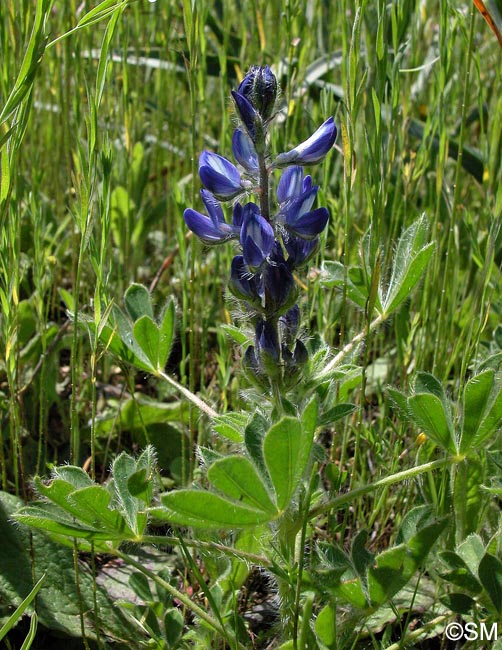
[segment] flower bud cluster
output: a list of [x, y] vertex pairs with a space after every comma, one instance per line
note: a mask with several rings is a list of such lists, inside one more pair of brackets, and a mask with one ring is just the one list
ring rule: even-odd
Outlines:
[[[183, 214], [187, 225], [206, 245], [222, 244], [230, 240], [237, 240], [241, 251], [232, 259], [229, 288], [233, 295], [245, 302], [255, 329], [255, 344], [247, 348], [244, 361], [253, 379], [267, 387], [270, 382], [287, 387], [293, 383], [302, 366], [308, 359], [308, 352], [298, 336], [300, 316], [296, 301], [298, 293], [293, 271], [307, 262], [319, 249], [319, 237], [330, 219], [326, 207], [313, 208], [319, 188], [313, 185], [312, 177], [304, 173], [303, 166], [320, 163], [334, 144], [337, 132], [332, 116], [326, 121], [307, 140], [290, 150], [273, 157], [268, 150], [267, 131], [274, 114], [278, 90], [277, 79], [268, 66], [253, 66], [232, 95], [240, 122], [232, 137], [232, 151], [240, 169], [227, 159], [213, 152], [204, 151], [199, 158], [199, 175], [204, 187], [200, 192], [206, 215], [188, 207]], [[270, 180], [275, 169], [283, 169], [275, 191], [275, 210], [271, 211]], [[231, 221], [226, 221], [221, 202], [234, 200]], [[234, 201], [253, 192], [257, 194], [260, 203]]]

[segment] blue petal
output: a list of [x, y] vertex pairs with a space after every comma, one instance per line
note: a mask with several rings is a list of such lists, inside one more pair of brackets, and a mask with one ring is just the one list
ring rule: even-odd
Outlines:
[[299, 165], [316, 164], [322, 161], [325, 156], [332, 147], [336, 139], [337, 131], [333, 117], [329, 117], [314, 133], [311, 137], [293, 149], [287, 152], [278, 155], [274, 162], [274, 167], [282, 167], [292, 165]]
[[282, 174], [277, 187], [277, 198], [280, 204], [297, 197], [302, 193], [303, 185], [303, 168], [300, 166], [292, 166], [285, 170]]
[[293, 269], [303, 264], [307, 261], [317, 252], [319, 245], [319, 238], [317, 237], [308, 240], [289, 234], [287, 236], [283, 236], [284, 245], [288, 253], [288, 264], [291, 269]]
[[259, 169], [258, 157], [252, 141], [248, 135], [242, 129], [235, 129], [232, 140], [232, 147], [234, 156], [239, 163], [245, 168], [248, 173], [257, 173]]
[[302, 215], [294, 224], [287, 224], [288, 229], [294, 234], [300, 237], [308, 240], [313, 239], [323, 231], [329, 219], [329, 213], [326, 207], [322, 207]]
[[263, 274], [263, 280], [265, 296], [265, 307], [267, 315], [275, 315], [283, 312], [290, 307], [295, 302], [297, 295], [297, 287], [291, 271], [285, 263], [267, 264]]
[[224, 242], [232, 236], [232, 228], [227, 224], [219, 224], [217, 227], [210, 218], [188, 207], [184, 212], [184, 217], [187, 227], [205, 243], [209, 245], [219, 244]]
[[203, 189], [200, 193], [201, 193], [201, 198], [212, 221], [215, 226], [218, 226], [218, 224], [225, 223], [225, 219], [221, 205], [209, 191]]
[[258, 269], [273, 249], [275, 241], [273, 228], [267, 221], [256, 212], [257, 208], [254, 204], [248, 204], [243, 208], [247, 211], [241, 229], [240, 240], [243, 250], [244, 259], [252, 271]]
[[242, 192], [242, 187], [241, 178], [238, 170], [231, 162], [215, 153], [204, 151], [199, 158], [199, 175], [204, 186], [217, 198], [224, 200], [233, 198]]
[[260, 299], [257, 278], [250, 271], [246, 264], [242, 255], [238, 255], [233, 258], [231, 265], [230, 279], [229, 288], [234, 295], [247, 301], [256, 304], [260, 304]]
[[319, 187], [315, 186], [306, 192], [301, 194], [296, 198], [289, 202], [284, 210], [286, 222], [287, 226], [294, 226], [295, 223], [301, 219], [303, 215], [310, 211], [315, 200]]
[[236, 91], [232, 91], [232, 95], [238, 112], [241, 119], [251, 139], [254, 141], [257, 135], [256, 130], [257, 125], [262, 121], [259, 114], [245, 96]]

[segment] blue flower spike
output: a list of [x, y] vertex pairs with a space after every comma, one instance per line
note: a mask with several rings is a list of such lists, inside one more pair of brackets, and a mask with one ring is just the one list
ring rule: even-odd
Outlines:
[[337, 132], [333, 117], [330, 117], [316, 130], [312, 136], [302, 143], [298, 145], [293, 149], [287, 152], [279, 154], [274, 161], [274, 167], [278, 168], [293, 165], [312, 165], [321, 162], [329, 151], [333, 146], [336, 138]]
[[224, 200], [229, 200], [236, 197], [244, 191], [244, 187], [242, 181], [241, 176], [237, 168], [229, 161], [225, 158], [215, 153], [207, 151], [203, 151], [199, 158], [199, 175], [203, 184], [217, 199]]
[[[221, 244], [233, 239], [240, 250], [232, 259], [228, 289], [243, 304], [255, 333], [254, 345], [248, 346], [243, 358], [243, 367], [250, 381], [266, 392], [275, 386], [280, 391], [292, 389], [300, 381], [309, 360], [309, 352], [298, 335], [300, 328], [300, 309], [296, 303], [299, 288], [292, 271], [303, 265], [317, 253], [320, 245], [320, 235], [327, 225], [330, 215], [326, 207], [313, 208], [319, 188], [313, 185], [312, 177], [304, 173], [303, 166], [320, 163], [335, 143], [337, 130], [332, 117], [325, 121], [312, 136], [294, 148], [273, 158], [269, 149], [268, 129], [274, 117], [278, 91], [277, 81], [269, 66], [253, 66], [232, 94], [240, 122], [232, 137], [232, 152], [240, 168], [218, 154], [204, 151], [199, 158], [199, 176], [205, 188], [201, 192], [206, 214], [187, 208], [184, 213], [186, 225], [207, 245]], [[276, 206], [271, 204], [274, 168], [282, 170], [275, 192]], [[233, 201], [231, 222], [227, 223], [221, 202]], [[238, 197], [250, 191], [255, 191], [256, 199], [246, 203], [238, 202]]]

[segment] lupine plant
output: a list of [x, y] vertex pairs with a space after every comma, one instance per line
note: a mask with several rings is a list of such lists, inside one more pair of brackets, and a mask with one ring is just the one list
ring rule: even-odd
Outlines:
[[[288, 151], [273, 155], [269, 135], [278, 111], [278, 85], [271, 68], [254, 66], [232, 94], [239, 123], [232, 136], [232, 150], [238, 166], [216, 153], [204, 150], [199, 159], [203, 212], [188, 207], [183, 214], [187, 225], [205, 246], [226, 245], [238, 247], [229, 268], [228, 289], [240, 307], [238, 325], [226, 329], [244, 347], [243, 369], [253, 388], [244, 394], [247, 410], [220, 414], [164, 371], [175, 333], [175, 303], [171, 300], [160, 310], [153, 309], [151, 293], [139, 284], [131, 285], [124, 296], [125, 310], [111, 304], [99, 320], [79, 314], [78, 324], [120, 360], [169, 384], [202, 413], [220, 443], [196, 449], [200, 464], [191, 485], [163, 492], [158, 479], [155, 450], [149, 445], [137, 459], [123, 452], [114, 460], [107, 485], [96, 484], [79, 466], [55, 467], [50, 484], [35, 478], [35, 489], [44, 500], [18, 511], [17, 520], [46, 531], [58, 542], [75, 546], [82, 551], [113, 554], [134, 570], [130, 584], [146, 605], [123, 605], [158, 647], [178, 647], [183, 644], [213, 647], [219, 637], [231, 648], [248, 647], [256, 635], [287, 648], [336, 648], [350, 639], [355, 622], [367, 619], [397, 598], [423, 565], [430, 549], [447, 527], [446, 506], [433, 508], [427, 501], [404, 516], [395, 546], [375, 555], [366, 548], [367, 534], [360, 530], [347, 551], [330, 539], [331, 514], [369, 493], [434, 470], [452, 471], [452, 480], [468, 489], [469, 471], [455, 472], [451, 468], [473, 458], [471, 451], [495, 431], [500, 419], [501, 390], [492, 370], [486, 370], [467, 386], [464, 400], [485, 405], [483, 415], [460, 422], [457, 434], [444, 391], [432, 375], [418, 374], [411, 398], [396, 390], [390, 392], [398, 415], [418, 426], [448, 455], [339, 494], [344, 477], [320, 469], [334, 466], [317, 433], [330, 428], [357, 409], [349, 400], [362, 380], [357, 353], [364, 339], [404, 303], [434, 253], [434, 243], [428, 241], [425, 215], [410, 226], [399, 238], [388, 276], [376, 272], [385, 262], [369, 231], [361, 242], [361, 266], [347, 267], [338, 261], [326, 262], [321, 276], [324, 286], [343, 287], [347, 298], [367, 312], [367, 326], [334, 354], [317, 333], [309, 334], [302, 327], [297, 275], [317, 253], [331, 215], [325, 207], [314, 207], [319, 188], [303, 168], [320, 163], [333, 147], [338, 132], [331, 116], [308, 139]], [[170, 572], [156, 572], [144, 567], [136, 555], [122, 551], [123, 543], [177, 547], [187, 569], [204, 594], [205, 605], [187, 595]], [[268, 622], [255, 624], [241, 604], [251, 567], [265, 573], [274, 599], [270, 600]], [[458, 502], [458, 543], [475, 528], [468, 510]], [[200, 624], [197, 630], [184, 631], [180, 607], [189, 609]], [[167, 535], [152, 535], [150, 525], [168, 525]], [[193, 529], [192, 536], [174, 532], [179, 527]], [[348, 608], [340, 617], [337, 602]], [[493, 602], [490, 585], [484, 588]]]

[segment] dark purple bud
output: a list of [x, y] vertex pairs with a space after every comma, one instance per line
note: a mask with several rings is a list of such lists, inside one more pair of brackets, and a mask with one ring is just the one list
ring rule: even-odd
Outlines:
[[242, 246], [244, 259], [246, 263], [253, 272], [258, 270], [271, 252], [274, 246], [274, 232], [272, 226], [259, 214], [257, 206], [249, 202], [243, 209], [245, 212], [240, 234], [240, 241]]
[[263, 120], [266, 121], [273, 115], [278, 89], [277, 79], [268, 66], [252, 66], [239, 86], [238, 93], [245, 97], [259, 113]]
[[248, 100], [245, 96], [235, 91], [232, 91], [232, 95], [238, 112], [243, 124], [246, 129], [249, 136], [253, 142], [256, 142], [257, 138], [260, 134], [262, 130], [262, 121], [259, 113]]
[[232, 140], [232, 146], [234, 157], [245, 169], [248, 173], [253, 174], [257, 173], [259, 169], [258, 157], [253, 143], [251, 139], [243, 130], [238, 128], [234, 132]]
[[335, 142], [337, 131], [333, 117], [329, 117], [314, 133], [311, 137], [293, 149], [287, 152], [278, 155], [274, 162], [274, 167], [286, 167], [292, 165], [301, 165], [316, 164], [322, 161]]
[[259, 278], [252, 274], [246, 264], [242, 255], [238, 255], [233, 258], [231, 265], [229, 288], [233, 295], [248, 302], [252, 305], [259, 306], [261, 303]]
[[199, 175], [204, 186], [217, 198], [223, 200], [228, 200], [233, 198], [243, 192], [243, 187], [240, 174], [236, 167], [228, 160], [217, 154], [208, 151], [204, 151], [199, 158]]
[[278, 362], [280, 357], [280, 347], [276, 324], [271, 321], [264, 321], [260, 320], [256, 331], [257, 345], [260, 357], [264, 362], [269, 361]]
[[282, 313], [294, 304], [298, 294], [297, 286], [291, 272], [286, 263], [270, 263], [265, 266], [263, 273], [263, 283], [265, 299], [265, 311], [268, 316], [276, 315]]

